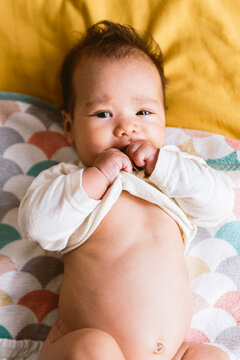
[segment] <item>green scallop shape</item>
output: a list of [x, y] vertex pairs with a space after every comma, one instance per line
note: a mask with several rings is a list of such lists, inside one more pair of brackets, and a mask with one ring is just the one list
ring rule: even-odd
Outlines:
[[216, 170], [231, 171], [233, 171], [240, 170], [240, 164], [238, 160], [237, 151], [235, 151], [226, 156], [218, 159], [207, 159], [206, 161], [208, 165]]
[[9, 243], [13, 242], [14, 241], [19, 240], [22, 238], [20, 234], [15, 228], [10, 225], [2, 223], [0, 223], [0, 249], [2, 248]]
[[233, 222], [229, 222], [221, 227], [218, 231], [215, 236], [215, 238], [223, 239], [224, 240], [231, 244], [236, 250], [240, 256], [240, 221], [231, 221]]
[[41, 172], [53, 166], [58, 164], [60, 162], [53, 160], [45, 160], [40, 162], [39, 162], [35, 164], [28, 170], [27, 175], [35, 177]]
[[0, 338], [10, 339], [14, 339], [12, 337], [6, 328], [0, 325]]

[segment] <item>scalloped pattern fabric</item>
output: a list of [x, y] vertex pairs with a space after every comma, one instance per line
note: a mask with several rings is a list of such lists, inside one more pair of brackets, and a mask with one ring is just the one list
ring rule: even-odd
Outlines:
[[[17, 222], [18, 206], [32, 180], [43, 170], [62, 161], [75, 161], [77, 156], [74, 150], [69, 146], [64, 137], [59, 110], [43, 102], [31, 101], [22, 95], [16, 100], [0, 100], [0, 272], [0, 359], [36, 359], [42, 344], [58, 315], [57, 305], [63, 270], [62, 258], [53, 253], [46, 253], [38, 245], [23, 238]], [[230, 219], [220, 227], [211, 229], [199, 228], [185, 258], [190, 278], [194, 304], [194, 313], [191, 325], [186, 341], [215, 344], [226, 350], [233, 358], [240, 359], [240, 204], [240, 141], [230, 139], [220, 135], [198, 131], [168, 127], [166, 133], [166, 144], [175, 144], [182, 150], [203, 157], [211, 167], [224, 172], [230, 177], [235, 193], [235, 205]]]
[[163, 52], [166, 74], [169, 80], [166, 96], [168, 108], [166, 125], [201, 130], [222, 134], [235, 139], [240, 139], [240, 104], [239, 100], [240, 78], [240, 1], [208, 0], [195, 1], [191, 0], [110, 0], [30, 0], [18, 1], [0, 0], [0, 36], [1, 40], [0, 55], [0, 91], [16, 92], [31, 95], [48, 101], [58, 106], [62, 103], [60, 87], [56, 80], [64, 57], [81, 33], [94, 23], [105, 19], [131, 25], [144, 34], [149, 31], [159, 44]]

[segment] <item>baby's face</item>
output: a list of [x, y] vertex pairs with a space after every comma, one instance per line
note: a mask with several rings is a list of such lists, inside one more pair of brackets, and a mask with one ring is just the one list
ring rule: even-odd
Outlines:
[[123, 59], [89, 59], [81, 60], [74, 73], [73, 80], [73, 87], [75, 95], [75, 99], [73, 113], [73, 119], [69, 113], [63, 113], [65, 128], [65, 133], [70, 144], [74, 143], [78, 154], [83, 163], [87, 166], [91, 166], [97, 156], [106, 149], [114, 147], [114, 148], [123, 149], [132, 142], [141, 139], [151, 142], [155, 147], [159, 148], [164, 144], [165, 130], [165, 117], [161, 79], [157, 69], [151, 61], [142, 56], [131, 56]]

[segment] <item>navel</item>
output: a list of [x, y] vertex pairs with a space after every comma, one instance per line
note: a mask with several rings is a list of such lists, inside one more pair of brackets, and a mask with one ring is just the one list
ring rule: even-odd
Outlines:
[[156, 347], [156, 348], [153, 352], [153, 354], [157, 354], [155, 355], [161, 354], [164, 350], [164, 346], [161, 342], [157, 342]]

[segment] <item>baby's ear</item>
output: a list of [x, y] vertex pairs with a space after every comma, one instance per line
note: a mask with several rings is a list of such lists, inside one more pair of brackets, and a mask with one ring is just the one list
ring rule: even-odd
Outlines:
[[72, 128], [72, 118], [70, 114], [64, 110], [61, 111], [64, 124], [64, 133], [67, 140], [70, 145], [74, 144], [73, 143]]

